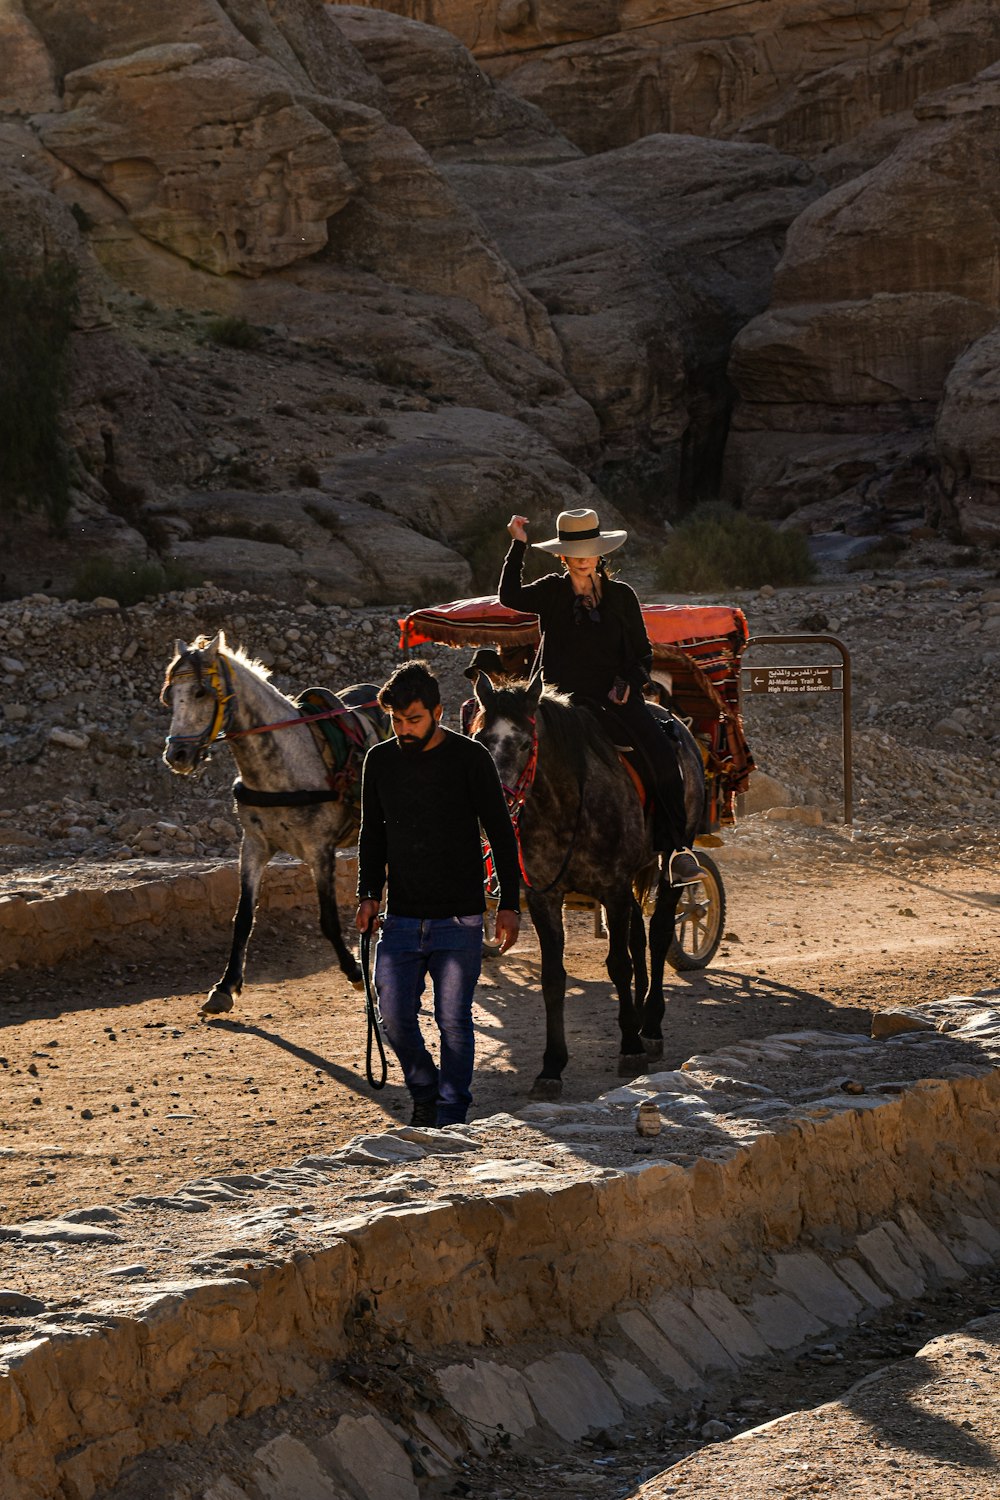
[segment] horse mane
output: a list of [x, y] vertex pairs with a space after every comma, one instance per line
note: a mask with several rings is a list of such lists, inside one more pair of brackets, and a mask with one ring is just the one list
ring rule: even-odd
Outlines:
[[[224, 632], [219, 632], [220, 645], [218, 650], [231, 661], [243, 667], [249, 672], [263, 682], [270, 682], [271, 670], [260, 660], [251, 656], [243, 646], [231, 647], [227, 645]], [[195, 659], [193, 654], [203, 651], [210, 645], [213, 638], [201, 633], [182, 652], [175, 654], [167, 667], [160, 695], [160, 703], [166, 702], [166, 695], [170, 685], [172, 675], [179, 662], [187, 658], [194, 659], [194, 664], [200, 679], [201, 671], [201, 659]]]
[[538, 713], [544, 739], [559, 760], [572, 768], [577, 779], [583, 781], [588, 754], [612, 768], [618, 765], [617, 751], [593, 713], [573, 703], [566, 695], [545, 688], [539, 701]]
[[[588, 755], [592, 755], [613, 769], [618, 763], [617, 751], [601, 727], [595, 715], [575, 704], [565, 695], [546, 686], [538, 702], [537, 713], [540, 735], [557, 761], [569, 767], [578, 783], [584, 778]], [[506, 716], [526, 723], [529, 716], [525, 683], [516, 683], [495, 690], [490, 716]], [[483, 720], [481, 712], [472, 728], [480, 727]]]
[[[228, 658], [246, 668], [249, 672], [265, 682], [270, 681], [273, 672], [260, 659], [252, 657], [243, 646], [232, 648], [227, 646], [223, 643], [221, 649]], [[208, 644], [204, 637], [199, 637], [199, 643]]]

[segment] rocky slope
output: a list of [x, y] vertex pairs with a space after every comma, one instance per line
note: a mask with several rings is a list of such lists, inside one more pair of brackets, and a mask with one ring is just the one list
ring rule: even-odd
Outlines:
[[265, 588], [290, 600], [369, 602], [483, 586], [483, 536], [517, 506], [541, 521], [569, 503], [621, 504], [636, 523], [674, 518], [692, 498], [716, 492], [813, 531], [935, 527], [984, 543], [997, 538], [997, 480], [992, 445], [998, 271], [996, 105], [1000, 20], [985, 0], [795, 7], [706, 4], [679, 20], [666, 4], [566, 6], [559, 0], [345, 6], [313, 0], [187, 0], [163, 13], [122, 1], [85, 15], [61, 0], [11, 0], [0, 23], [0, 194], [6, 259], [20, 272], [68, 258], [81, 273], [66, 428], [75, 456], [73, 507], [66, 535], [53, 538], [39, 519], [3, 513], [3, 594], [65, 589], [88, 556], [130, 565], [157, 552], [226, 587]]
[[[14, 885], [23, 866], [56, 868], [78, 861], [213, 854], [231, 850], [236, 830], [228, 791], [235, 770], [224, 747], [196, 782], [171, 776], [159, 761], [169, 716], [156, 700], [174, 641], [221, 629], [273, 667], [276, 684], [291, 695], [310, 683], [382, 682], [399, 660], [397, 620], [404, 606], [360, 610], [278, 600], [206, 587], [123, 610], [109, 604], [87, 605], [34, 596], [0, 606], [0, 869]], [[756, 636], [819, 629], [845, 641], [853, 661], [856, 838], [887, 854], [910, 847], [947, 849], [994, 840], [1000, 797], [996, 782], [998, 735], [990, 707], [1000, 686], [1000, 579], [975, 568], [944, 568], [941, 550], [925, 543], [913, 566], [890, 575], [861, 574], [828, 579], [808, 588], [738, 596]], [[819, 810], [835, 822], [842, 817], [840, 697], [771, 699], [745, 695], [747, 731], [760, 768], [781, 784], [758, 783], [753, 807], [782, 801]], [[467, 690], [465, 654], [442, 647], [427, 648], [442, 681], [447, 717], [454, 724]], [[756, 648], [755, 665], [793, 660], [790, 647]], [[794, 808], [774, 808], [774, 817], [795, 816]]]

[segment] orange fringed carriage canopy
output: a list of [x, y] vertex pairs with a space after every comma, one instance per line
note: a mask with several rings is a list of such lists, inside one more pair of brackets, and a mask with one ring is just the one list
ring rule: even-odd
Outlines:
[[[691, 723], [692, 730], [702, 744], [718, 821], [732, 822], [734, 794], [745, 790], [755, 763], [744, 735], [740, 701], [740, 661], [748, 639], [748, 625], [742, 610], [727, 606], [687, 606], [645, 605], [642, 610], [654, 657], [653, 670], [669, 673], [674, 711]], [[456, 647], [538, 645], [538, 617], [502, 606], [494, 595], [440, 604], [412, 612], [400, 620], [400, 649], [409, 650], [429, 642]]]

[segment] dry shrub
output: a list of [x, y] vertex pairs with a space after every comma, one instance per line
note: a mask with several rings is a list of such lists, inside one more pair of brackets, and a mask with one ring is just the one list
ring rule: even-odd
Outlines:
[[674, 530], [657, 563], [657, 584], [670, 592], [720, 592], [729, 589], [803, 584], [814, 576], [816, 569], [804, 535], [796, 531], [780, 531], [764, 521], [753, 518], [722, 503], [702, 503]]

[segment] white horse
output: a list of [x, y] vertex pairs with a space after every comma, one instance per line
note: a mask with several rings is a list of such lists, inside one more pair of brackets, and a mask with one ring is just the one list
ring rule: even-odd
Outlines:
[[[228, 966], [200, 1009], [203, 1016], [230, 1012], [243, 984], [245, 959], [264, 869], [277, 852], [291, 853], [311, 869], [318, 893], [321, 930], [334, 947], [341, 970], [356, 987], [361, 984], [361, 969], [342, 937], [336, 901], [334, 861], [337, 849], [357, 837], [361, 761], [369, 745], [388, 735], [388, 718], [375, 702], [377, 689], [367, 684], [324, 695], [326, 706], [305, 708], [284, 695], [269, 681], [269, 671], [241, 650], [229, 650], [221, 631], [211, 640], [202, 636], [189, 645], [177, 640], [160, 697], [172, 714], [163, 759], [173, 773], [189, 776], [204, 761], [214, 743], [223, 740], [230, 746], [240, 775], [233, 788], [242, 834], [240, 849], [240, 897], [233, 924], [233, 940]], [[325, 759], [312, 727], [317, 720], [332, 723], [340, 729], [341, 764]]]

